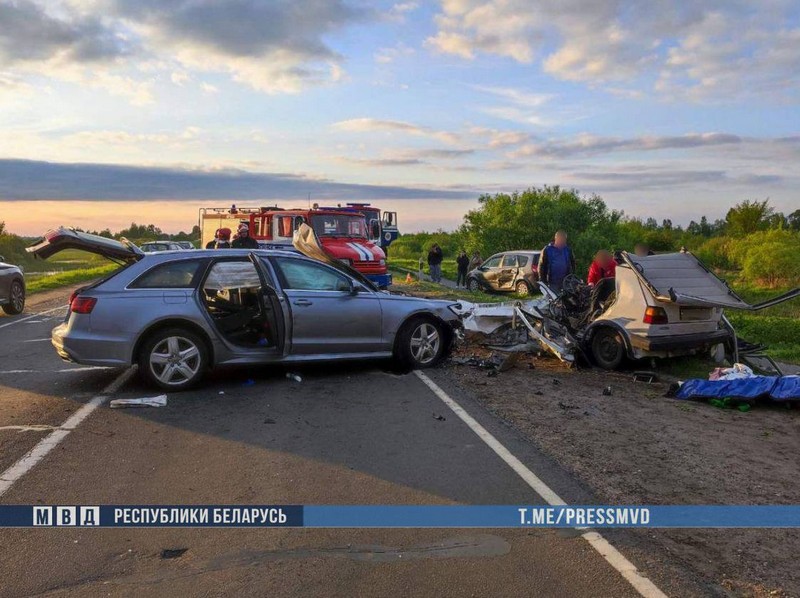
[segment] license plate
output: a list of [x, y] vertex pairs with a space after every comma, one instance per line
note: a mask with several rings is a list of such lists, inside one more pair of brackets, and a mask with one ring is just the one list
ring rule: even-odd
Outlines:
[[711, 308], [688, 308], [684, 307], [680, 309], [680, 319], [683, 321], [703, 321], [711, 319], [712, 312]]

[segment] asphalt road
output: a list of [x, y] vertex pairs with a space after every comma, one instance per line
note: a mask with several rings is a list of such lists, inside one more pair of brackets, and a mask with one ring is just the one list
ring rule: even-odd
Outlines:
[[[287, 379], [281, 368], [220, 371], [198, 390], [169, 395], [166, 408], [110, 409], [103, 395], [121, 374], [119, 370], [89, 369], [59, 361], [48, 341], [49, 331], [65, 312], [0, 318], [0, 485], [0, 504], [545, 504], [541, 496], [414, 374], [397, 375], [385, 364], [306, 367], [300, 383]], [[638, 596], [638, 591], [576, 532], [547, 530], [151, 529], [61, 529], [0, 529], [0, 596], [57, 595], [160, 595], [531, 596]], [[579, 501], [587, 496], [577, 483], [481, 409], [439, 381], [445, 391], [525, 465], [564, 496]], [[25, 473], [7, 474], [38, 443], [66, 421], [84, 417], [80, 409], [91, 402], [100, 405], [67, 432], [61, 442]], [[109, 399], [158, 395], [134, 378], [111, 390]], [[162, 558], [163, 549], [187, 549], [179, 558]]]

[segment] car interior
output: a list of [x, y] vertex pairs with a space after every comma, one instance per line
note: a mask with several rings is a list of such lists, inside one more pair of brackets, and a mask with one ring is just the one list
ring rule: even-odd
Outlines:
[[275, 312], [272, 303], [261, 301], [262, 283], [255, 266], [249, 261], [220, 261], [213, 265], [202, 287], [202, 296], [206, 307], [220, 333], [229, 341], [238, 345], [271, 348], [277, 347], [276, 327], [276, 318], [283, 316]]

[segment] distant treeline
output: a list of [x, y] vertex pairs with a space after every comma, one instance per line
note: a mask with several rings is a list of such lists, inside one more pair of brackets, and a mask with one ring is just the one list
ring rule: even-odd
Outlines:
[[704, 216], [697, 222], [693, 221], [685, 228], [666, 220], [628, 218], [620, 211], [610, 210], [598, 195], [582, 196], [578, 191], [546, 186], [511, 194], [482, 195], [478, 208], [467, 213], [461, 226], [454, 232], [437, 231], [403, 235], [390, 246], [390, 257], [413, 259], [424, 257], [432, 243], [439, 243], [447, 258], [453, 259], [462, 248], [471, 253], [477, 249], [485, 257], [500, 251], [519, 249], [541, 249], [551, 240], [556, 229], [566, 231], [576, 255], [580, 272], [584, 273], [597, 249], [632, 251], [635, 243], [644, 243], [656, 252], [678, 251], [683, 247], [697, 255], [709, 266], [717, 269], [736, 271], [742, 282], [771, 287], [797, 283], [800, 278], [800, 209], [785, 215], [774, 210], [767, 201], [744, 201], [730, 208], [724, 219], [710, 221]]

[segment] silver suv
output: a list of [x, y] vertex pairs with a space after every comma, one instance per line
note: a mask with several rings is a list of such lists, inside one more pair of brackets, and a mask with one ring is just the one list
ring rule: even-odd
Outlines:
[[541, 251], [535, 250], [521, 250], [498, 253], [490, 257], [479, 267], [468, 273], [467, 278], [467, 286], [470, 291], [487, 290], [505, 292], [514, 292], [522, 296], [526, 296], [534, 292], [538, 287], [538, 267]]

